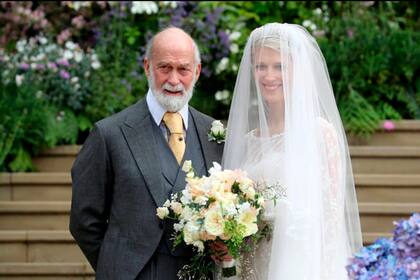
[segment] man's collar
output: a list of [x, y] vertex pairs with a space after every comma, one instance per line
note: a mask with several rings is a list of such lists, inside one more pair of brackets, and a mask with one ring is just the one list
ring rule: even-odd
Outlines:
[[[159, 127], [161, 125], [160, 124], [166, 111], [157, 100], [152, 92], [153, 91], [149, 88], [146, 98], [146, 101], [150, 112], [155, 122]], [[181, 115], [182, 117], [185, 129], [186, 131], [188, 128], [188, 104], [186, 104], [180, 109], [182, 110], [178, 111]]]

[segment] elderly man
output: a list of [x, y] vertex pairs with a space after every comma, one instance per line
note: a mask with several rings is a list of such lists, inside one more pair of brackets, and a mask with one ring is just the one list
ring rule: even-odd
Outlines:
[[213, 161], [220, 162], [223, 147], [215, 142], [208, 141], [208, 133], [213, 119], [188, 106], [193, 90], [201, 69], [199, 49], [191, 37], [180, 29], [172, 27], [157, 33], [148, 45], [144, 65], [150, 88], [146, 97], [121, 112], [96, 123], [78, 156], [72, 169], [73, 192], [70, 222], [70, 231], [95, 271], [97, 279], [160, 279], [164, 280], [177, 279], [176, 273], [192, 256], [191, 248], [183, 247], [173, 250], [171, 241], [172, 225], [161, 222], [156, 215], [156, 208], [162, 205], [172, 194], [185, 188], [185, 174], [181, 168], [184, 160], [191, 160], [197, 175], [204, 175]]

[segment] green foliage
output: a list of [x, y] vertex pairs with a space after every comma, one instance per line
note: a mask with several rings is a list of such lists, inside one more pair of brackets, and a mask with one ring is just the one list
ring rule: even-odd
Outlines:
[[[331, 79], [342, 118], [346, 128], [353, 134], [366, 137], [373, 133], [382, 119], [411, 119], [419, 116], [419, 99], [420, 91], [415, 87], [418, 79], [414, 73], [419, 73], [420, 57], [420, 33], [413, 30], [402, 28], [402, 23], [407, 23], [404, 17], [397, 17], [395, 12], [389, 4], [381, 4], [367, 9], [360, 4], [352, 3], [345, 6], [346, 10], [341, 13], [341, 17], [334, 17], [329, 24], [329, 33], [319, 43], [328, 64]], [[383, 13], [374, 14], [378, 10]]]
[[[33, 170], [29, 158], [44, 148], [60, 144], [83, 143], [88, 131], [96, 121], [113, 114], [132, 104], [145, 95], [148, 87], [142, 64], [147, 41], [160, 29], [169, 25], [179, 26], [191, 34], [200, 48], [203, 68], [190, 104], [198, 109], [219, 119], [227, 118], [239, 64], [246, 41], [253, 29], [269, 22], [285, 22], [303, 25], [317, 40], [326, 59], [337, 103], [346, 129], [352, 134], [368, 137], [383, 119], [420, 119], [420, 18], [420, 3], [404, 1], [364, 1], [360, 2], [344, 1], [199, 1], [155, 2], [153, 9], [144, 9], [144, 3], [137, 2], [137, 11], [133, 12], [131, 2], [9, 2], [0, 3], [0, 106], [0, 170], [15, 171]], [[57, 65], [57, 72], [52, 68], [38, 69], [32, 65], [44, 62], [43, 52], [51, 63], [64, 56], [61, 52], [69, 42], [77, 43], [77, 51], [84, 54], [82, 61], [69, 60], [70, 66]], [[35, 45], [29, 42], [39, 35], [47, 36], [48, 43]], [[15, 43], [24, 38], [31, 47], [27, 53], [18, 50], [23, 46]], [[60, 70], [65, 70], [70, 78], [59, 78]], [[27, 59], [30, 67], [25, 70], [20, 65]], [[46, 46], [54, 43], [54, 47], [47, 53]], [[94, 61], [100, 62], [100, 67], [92, 67]]]

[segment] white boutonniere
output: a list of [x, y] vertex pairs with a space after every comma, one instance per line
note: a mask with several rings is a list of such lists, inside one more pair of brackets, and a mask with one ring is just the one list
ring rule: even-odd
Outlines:
[[210, 130], [208, 134], [208, 140], [211, 141], [215, 141], [219, 144], [225, 142], [226, 133], [226, 129], [224, 127], [223, 123], [218, 120], [216, 120], [212, 122], [212, 125]]

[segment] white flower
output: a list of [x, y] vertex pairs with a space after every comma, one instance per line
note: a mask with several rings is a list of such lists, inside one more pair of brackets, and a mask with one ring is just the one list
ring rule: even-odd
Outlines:
[[307, 28], [313, 23], [309, 20], [304, 20], [302, 24], [302, 25]]
[[229, 59], [227, 57], [223, 57], [225, 58], [222, 58], [216, 67], [216, 74], [218, 74], [226, 70], [229, 62]]
[[27, 43], [26, 39], [22, 39], [24, 40], [20, 40], [16, 43], [16, 47], [17, 51], [21, 53], [24, 52], [25, 47]]
[[219, 135], [224, 133], [225, 131], [224, 125], [218, 120], [216, 120], [212, 122], [211, 133], [216, 134], [214, 135]]
[[230, 50], [233, 54], [235, 54], [239, 52], [239, 48], [237, 44], [233, 43], [232, 45], [231, 43]]
[[229, 33], [229, 37], [230, 41], [235, 41], [240, 38], [241, 34], [240, 32], [236, 31], [232, 32], [230, 35]]
[[177, 1], [160, 1], [160, 3], [164, 6], [169, 6], [173, 9], [177, 7]]
[[215, 94], [215, 99], [218, 101], [224, 101], [228, 99], [230, 95], [230, 92], [227, 90], [223, 90], [221, 91], [217, 91]]
[[68, 41], [65, 43], [65, 47], [70, 50], [74, 50], [77, 46], [74, 42], [70, 41]]
[[73, 76], [75, 77], [72, 77], [70, 81], [72, 82], [70, 83], [76, 83], [80, 80], [79, 79], [77, 76]]
[[319, 8], [317, 8], [312, 12], [316, 15], [321, 15], [322, 13], [322, 9], [318, 7]]
[[182, 230], [184, 226], [183, 223], [175, 223], [174, 225], [174, 229], [177, 233], [178, 232]]
[[186, 160], [183, 165], [182, 168], [183, 171], [187, 173], [190, 171], [191, 171], [192, 167], [192, 163], [191, 160]]
[[245, 194], [246, 198], [250, 199], [254, 199], [255, 197], [255, 191], [253, 187], [248, 187], [245, 192]]
[[174, 213], [178, 215], [181, 214], [183, 207], [182, 209], [182, 204], [178, 202], [173, 201], [173, 202], [170, 203], [170, 206]]
[[171, 203], [168, 199], [167, 199], [163, 205], [163, 207], [169, 207]]
[[16, 75], [15, 80], [17, 86], [21, 86], [24, 79], [24, 75]]
[[198, 240], [198, 241], [191, 242], [193, 243], [191, 244], [197, 248], [199, 252], [203, 252], [204, 250], [204, 243], [202, 241]]
[[68, 60], [73, 58], [73, 52], [70, 50], [65, 50], [63, 56], [64, 58]]
[[83, 58], [83, 53], [79, 51], [75, 51], [77, 52], [74, 52], [74, 58], [76, 62], [81, 62]]
[[36, 92], [36, 98], [40, 99], [43, 95], [43, 92], [39, 90], [39, 91]]
[[149, 15], [158, 12], [158, 7], [156, 3], [152, 1], [132, 1], [131, 13], [134, 14], [141, 14], [145, 13]]
[[232, 70], [236, 72], [238, 69], [238, 65], [237, 64], [233, 64], [232, 66]]
[[184, 240], [186, 244], [194, 244], [192, 243], [199, 240], [199, 228], [192, 223], [192, 221], [189, 221], [184, 227], [183, 232], [184, 236]]
[[41, 37], [37, 40], [43, 45], [45, 45], [48, 41], [46, 37]]
[[212, 166], [209, 170], [209, 174], [212, 175], [217, 173], [221, 171], [222, 169], [220, 164], [216, 162], [213, 162], [213, 168]]
[[91, 67], [96, 70], [97, 68], [98, 70], [101, 66], [101, 65], [99, 61], [94, 61], [91, 63]]
[[224, 226], [224, 222], [223, 217], [218, 207], [216, 207], [209, 209], [209, 210], [206, 214], [206, 216], [204, 222], [204, 227], [206, 231], [210, 234], [215, 236], [219, 236], [223, 234]]
[[169, 211], [167, 207], [158, 207], [157, 210], [157, 216], [161, 219], [163, 219], [169, 215]]

